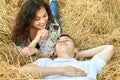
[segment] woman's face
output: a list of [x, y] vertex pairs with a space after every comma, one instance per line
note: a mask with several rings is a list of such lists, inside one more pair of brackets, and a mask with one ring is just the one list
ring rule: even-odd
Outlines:
[[34, 27], [36, 29], [40, 30], [41, 29], [45, 29], [48, 19], [48, 14], [45, 8], [43, 7], [42, 7], [36, 12], [36, 16], [33, 21], [32, 27]]

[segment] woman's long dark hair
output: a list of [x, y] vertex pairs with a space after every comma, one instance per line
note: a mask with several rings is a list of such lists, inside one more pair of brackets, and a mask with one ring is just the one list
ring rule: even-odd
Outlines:
[[27, 0], [22, 6], [16, 18], [14, 26], [12, 28], [12, 37], [11, 38], [16, 45], [24, 44], [27, 43], [29, 35], [29, 28], [32, 23], [32, 22], [36, 15], [36, 12], [42, 7], [44, 7], [46, 10], [48, 14], [49, 19], [48, 17], [48, 22], [52, 22], [53, 21], [53, 17], [51, 12], [50, 9], [49, 5], [48, 4], [43, 1], [45, 0]]

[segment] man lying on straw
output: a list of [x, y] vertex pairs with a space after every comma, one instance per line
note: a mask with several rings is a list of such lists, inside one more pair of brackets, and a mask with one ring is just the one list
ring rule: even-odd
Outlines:
[[[37, 60], [33, 63], [32, 64], [28, 64], [22, 67], [22, 69], [25, 73], [29, 73], [34, 74], [34, 77], [38, 78], [41, 74], [43, 79], [44, 80], [76, 80], [96, 80], [96, 77], [100, 70], [106, 65], [107, 61], [109, 61], [112, 57], [114, 53], [114, 47], [111, 45], [107, 45], [99, 46], [95, 48], [89, 49], [81, 52], [77, 52], [77, 50], [72, 39], [69, 35], [64, 35], [66, 34], [62, 35], [58, 38], [58, 39], [55, 47], [56, 51], [54, 54], [55, 56], [56, 54], [58, 58], [51, 60], [53, 59], [47, 58], [42, 58]], [[74, 58], [75, 56], [80, 57], [92, 57], [91, 60], [83, 61], [78, 61]]]

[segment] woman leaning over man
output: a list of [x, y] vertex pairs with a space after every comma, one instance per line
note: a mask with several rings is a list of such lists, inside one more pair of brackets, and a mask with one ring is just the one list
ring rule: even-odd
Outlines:
[[36, 55], [43, 54], [48, 57], [53, 54], [54, 50], [54, 46], [58, 37], [60, 36], [62, 28], [61, 30], [61, 28], [58, 16], [58, 12], [56, 0], [50, 0], [50, 6], [42, 0], [27, 0], [22, 6], [16, 18], [15, 23], [13, 27], [12, 34], [12, 39], [13, 41], [17, 46], [20, 50], [26, 57], [32, 55]]

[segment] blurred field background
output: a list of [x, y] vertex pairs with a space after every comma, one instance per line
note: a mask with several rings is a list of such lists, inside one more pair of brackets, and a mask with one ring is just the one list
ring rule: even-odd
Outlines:
[[[98, 80], [119, 80], [120, 78], [120, 0], [57, 0], [58, 5], [61, 24], [63, 28], [63, 33], [66, 33], [72, 36], [74, 39], [79, 50], [83, 50], [87, 49], [101, 45], [106, 44], [111, 44], [115, 46], [115, 54], [113, 57], [111, 62], [109, 62], [107, 66], [102, 70], [98, 76]], [[20, 80], [32, 78], [29, 74], [27, 75], [24, 74], [17, 69], [21, 66], [22, 66], [27, 63], [32, 62], [42, 56], [37, 56], [25, 58], [25, 57], [21, 55], [21, 54], [17, 49], [14, 43], [12, 42], [10, 38], [11, 34], [11, 27], [14, 22], [15, 17], [20, 8], [22, 4], [26, 0], [1, 0], [0, 3], [0, 80], [7, 79], [11, 80], [14, 79], [22, 79]], [[48, 4], [49, 4], [49, 0], [45, 0]], [[85, 59], [80, 59], [83, 60]]]

